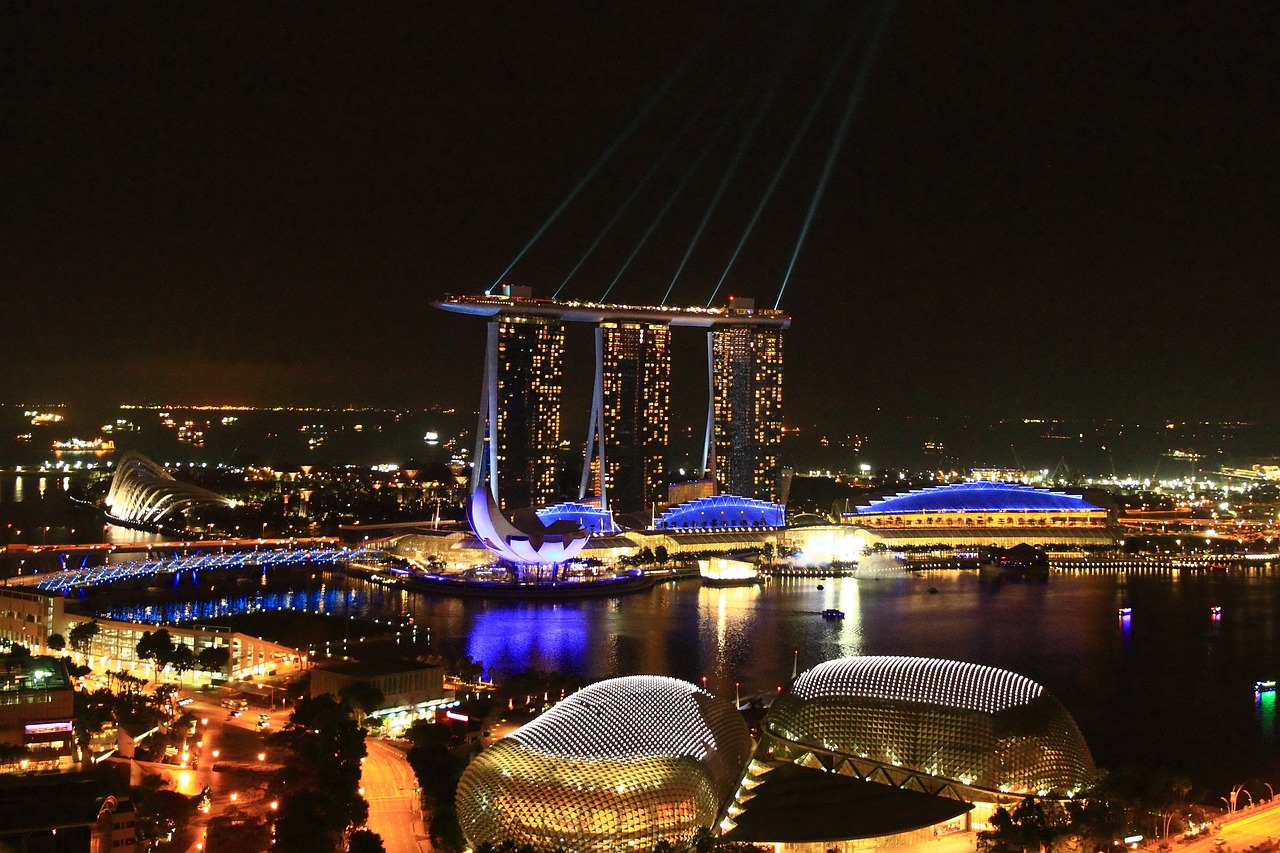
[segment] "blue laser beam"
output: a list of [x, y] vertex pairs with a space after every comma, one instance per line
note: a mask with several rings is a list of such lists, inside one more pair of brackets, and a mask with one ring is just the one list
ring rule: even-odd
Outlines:
[[793, 63], [802, 38], [812, 21], [816, 10], [816, 5], [809, 5], [807, 14], [792, 31], [785, 50], [779, 60], [768, 87], [746, 131], [740, 139], [729, 164], [726, 168], [714, 193], [665, 292], [660, 304], [666, 304], [686, 266], [743, 158], [759, 130], [765, 116], [775, 100], [782, 83]]
[[675, 151], [684, 138], [705, 113], [729, 77], [728, 73], [723, 73], [718, 83], [712, 89], [703, 103], [671, 138], [667, 145], [642, 178], [600, 232], [551, 297], [558, 298], [561, 292], [603, 240], [612, 228], [657, 173], [670, 154]]
[[710, 308], [731, 271], [792, 160], [801, 143], [807, 135], [818, 113], [829, 97], [835, 83], [858, 43], [861, 29], [865, 26], [868, 7], [864, 7], [863, 14], [859, 15], [854, 30], [846, 41], [845, 47], [833, 65], [801, 124], [794, 135], [778, 167], [755, 209], [728, 261], [706, 304]]
[[704, 51], [718, 28], [713, 27], [705, 34], [700, 42], [684, 58], [629, 122], [589, 169], [498, 277], [490, 289], [497, 287], [565, 210], [619, 148], [692, 65], [694, 60]]
[[775, 311], [780, 304], [811, 226], [818, 206], [825, 191], [837, 156], [847, 135], [852, 118], [864, 92], [871, 68], [883, 39], [892, 6], [892, 0], [885, 0], [881, 5], [876, 27], [867, 51], [864, 56], [831, 146], [786, 271], [783, 277], [774, 306]]

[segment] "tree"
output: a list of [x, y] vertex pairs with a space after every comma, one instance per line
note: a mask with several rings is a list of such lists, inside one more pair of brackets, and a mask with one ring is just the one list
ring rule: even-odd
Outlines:
[[281, 805], [276, 827], [275, 840], [271, 850], [283, 853], [314, 853], [318, 851], [338, 849], [337, 840], [339, 836], [326, 810], [329, 799], [320, 791], [303, 789], [285, 799]]
[[165, 662], [178, 672], [180, 677], [186, 672], [196, 667], [196, 659], [191, 647], [183, 643], [179, 643], [174, 646], [168, 658]]
[[761, 557], [767, 564], [773, 561], [775, 557], [775, 548], [773, 542], [765, 542], [761, 548]]
[[196, 655], [196, 661], [199, 669], [210, 673], [224, 670], [230, 660], [231, 653], [229, 648], [225, 646], [207, 646]]
[[56, 652], [60, 652], [66, 649], [67, 645], [67, 640], [61, 633], [51, 633], [47, 639], [46, 644], [49, 649]]
[[175, 650], [174, 643], [170, 634], [166, 629], [162, 628], [153, 632], [149, 631], [145, 632], [138, 642], [135, 649], [138, 659], [155, 661], [157, 668], [163, 669], [171, 660]]
[[357, 681], [342, 687], [339, 691], [340, 698], [349, 704], [358, 714], [361, 721], [367, 715], [381, 708], [385, 700], [385, 696], [379, 689], [369, 682], [365, 681]]
[[669, 553], [664, 545], [658, 545], [653, 550], [654, 561], [660, 566], [664, 566], [669, 560]]
[[68, 638], [72, 650], [83, 655], [87, 655], [94, 639], [99, 634], [99, 626], [95, 619], [88, 622], [78, 624], [69, 631]]
[[380, 835], [367, 829], [363, 829], [352, 832], [348, 844], [348, 853], [385, 853], [385, 848]]

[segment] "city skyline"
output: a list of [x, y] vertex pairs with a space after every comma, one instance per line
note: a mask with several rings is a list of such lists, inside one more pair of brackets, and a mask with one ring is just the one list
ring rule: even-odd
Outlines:
[[[487, 289], [679, 62], [714, 33], [710, 56], [747, 62], [744, 91], [759, 92], [805, 7], [742, 8], [621, 5], [583, 15], [567, 6], [431, 9], [395, 3], [362, 13], [221, 8], [207, 11], [98, 8], [70, 16], [24, 3], [5, 8], [3, 95], [13, 120], [0, 148], [9, 164], [1, 257], [14, 324], [0, 399], [468, 405], [478, 376], [449, 356], [481, 347], [478, 330], [430, 311], [433, 299]], [[1244, 6], [1170, 10], [1152, 3], [1065, 9], [938, 9], [905, 2], [894, 9], [781, 306], [802, 323], [788, 341], [788, 416], [841, 421], [877, 407], [1014, 414], [1276, 418], [1267, 380], [1273, 360], [1263, 329], [1280, 252], [1270, 221], [1277, 170], [1273, 12]], [[661, 152], [719, 83], [716, 71], [697, 66], [634, 150], [623, 149], [506, 278], [550, 296]], [[823, 110], [723, 288], [771, 305], [836, 127], [838, 109]], [[800, 107], [771, 114], [733, 179], [670, 304], [704, 302], [800, 120]], [[719, 148], [611, 297], [651, 303], [672, 278], [732, 153]], [[818, 13], [777, 103], [807, 104], [854, 24], [843, 9]], [[621, 222], [567, 289], [598, 297], [645, 226], [641, 215]], [[711, 135], [696, 125], [679, 147], [700, 152]], [[838, 79], [836, 103], [850, 90], [852, 72]]]

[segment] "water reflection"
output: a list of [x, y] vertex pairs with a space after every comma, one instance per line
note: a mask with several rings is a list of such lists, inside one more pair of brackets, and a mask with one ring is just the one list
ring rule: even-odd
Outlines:
[[579, 673], [584, 666], [591, 624], [586, 613], [571, 603], [555, 603], [548, 605], [516, 605], [497, 607], [475, 615], [467, 641], [467, 655], [485, 665], [487, 675], [534, 670], [546, 672]]
[[[467, 654], [498, 680], [529, 670], [559, 671], [586, 681], [635, 673], [664, 673], [698, 684], [705, 675], [710, 690], [727, 697], [777, 691], [799, 669], [849, 654], [890, 654], [948, 658], [1012, 670], [1043, 684], [1071, 710], [1103, 768], [1157, 760], [1209, 787], [1265, 774], [1280, 763], [1275, 737], [1274, 695], [1264, 704], [1255, 702], [1254, 681], [1280, 677], [1280, 577], [1270, 568], [1230, 574], [1182, 573], [1168, 570], [1125, 574], [1095, 572], [1055, 573], [1047, 583], [980, 584], [975, 572], [939, 570], [908, 572], [889, 565], [852, 578], [774, 579], [760, 587], [712, 589], [687, 580], [621, 598], [557, 602], [502, 602], [432, 596], [339, 579], [294, 590], [190, 591], [191, 602], [152, 602], [143, 610], [113, 610], [121, 618], [209, 619], [235, 612], [289, 608], [384, 619], [409, 614], [431, 634], [431, 652], [451, 659]], [[834, 607], [846, 613], [843, 620], [823, 620], [822, 610]], [[1209, 606], [1222, 606], [1220, 621], [1211, 619]], [[1119, 606], [1134, 608], [1128, 620], [1118, 617]]]

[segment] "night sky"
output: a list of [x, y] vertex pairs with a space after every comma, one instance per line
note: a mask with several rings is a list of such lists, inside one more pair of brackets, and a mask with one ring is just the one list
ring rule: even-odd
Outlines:
[[[540, 2], [263, 4], [8, 3], [0, 13], [0, 266], [5, 316], [0, 401], [475, 405], [483, 324], [431, 308], [431, 300], [488, 287], [680, 62], [691, 55], [685, 74], [506, 279], [550, 296], [687, 118], [692, 127], [561, 296], [598, 299], [689, 164], [707, 148], [726, 114], [726, 132], [609, 296], [613, 301], [658, 302], [789, 47], [799, 50], [673, 293], [672, 304], [704, 304], [811, 102], [858, 21], [858, 4], [833, 1], [807, 16], [800, 3]], [[1277, 384], [1280, 156], [1280, 21], [1273, 3], [900, 3], [895, 5], [782, 305], [796, 318], [787, 341], [787, 420], [835, 422], [878, 407], [914, 412], [1265, 419], [1280, 418]], [[862, 36], [723, 288], [772, 305], [869, 39]], [[691, 397], [701, 397], [698, 342], [689, 338], [676, 376]], [[585, 335], [572, 354], [574, 375], [588, 357]]]

